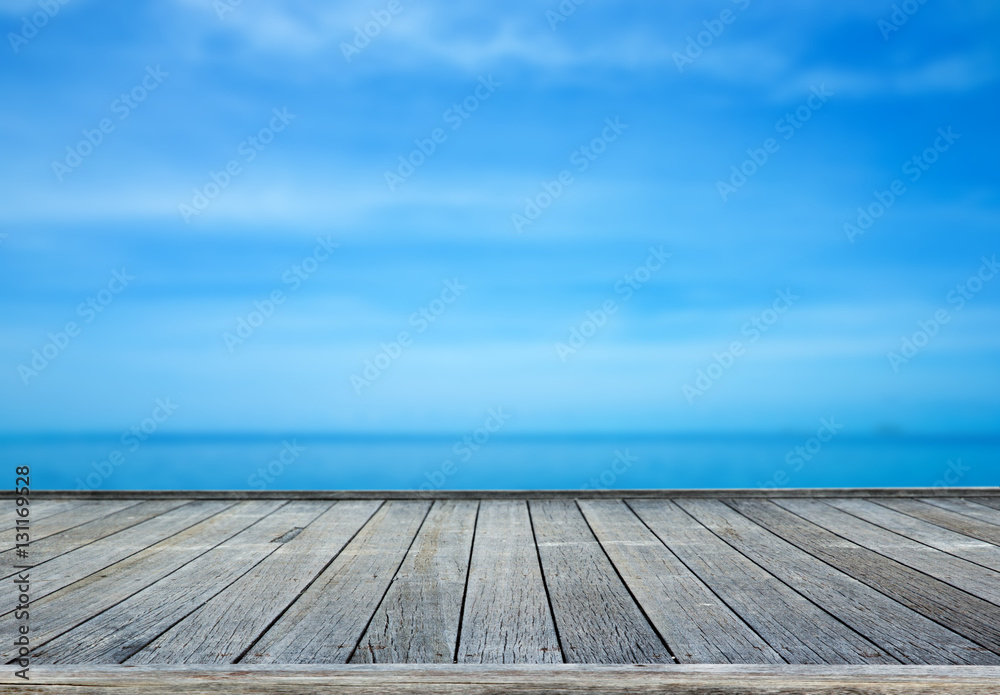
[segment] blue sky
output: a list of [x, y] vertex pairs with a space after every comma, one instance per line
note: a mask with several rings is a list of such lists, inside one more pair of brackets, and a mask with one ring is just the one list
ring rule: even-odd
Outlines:
[[[853, 432], [995, 433], [1000, 417], [1000, 280], [985, 279], [998, 244], [998, 9], [995, 3], [930, 0], [891, 31], [893, 2], [683, 2], [664, 5], [588, 0], [551, 27], [557, 2], [451, 3], [342, 3], [245, 1], [222, 12], [209, 0], [166, 0], [120, 4], [70, 0], [28, 39], [39, 4], [7, 1], [0, 13], [5, 39], [0, 48], [0, 234], [0, 415], [3, 432], [119, 431], [151, 414], [158, 398], [174, 400], [170, 431], [457, 432], [480, 425], [490, 407], [513, 412], [509, 432], [807, 431], [832, 414]], [[849, 240], [844, 228], [897, 179], [906, 187], [864, 233]], [[241, 344], [225, 338], [277, 291], [282, 300]], [[905, 364], [887, 358], [937, 315], [946, 319]], [[391, 20], [348, 61], [343, 48], [374, 14]], [[197, 216], [182, 212], [220, 180], [231, 161], [237, 172]], [[30, 364], [73, 320], [79, 328], [40, 370]], [[546, 190], [559, 192], [520, 232], [511, 216], [534, 214], [525, 198], [545, 203]], [[390, 191], [385, 172], [399, 174], [400, 156], [420, 164]], [[730, 364], [696, 396], [687, 391], [714, 364]], [[389, 366], [358, 390], [367, 360]], [[723, 196], [734, 166], [753, 173]], [[100, 314], [79, 306], [109, 287]], [[963, 302], [948, 294], [980, 272]], [[593, 334], [567, 354], [573, 329]], [[392, 354], [402, 330], [411, 342]], [[768, 327], [753, 340], [753, 319]]]

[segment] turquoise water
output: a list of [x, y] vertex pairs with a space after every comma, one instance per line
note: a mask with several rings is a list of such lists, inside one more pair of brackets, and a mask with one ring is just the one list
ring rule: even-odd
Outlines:
[[1000, 437], [835, 436], [825, 443], [808, 436], [669, 436], [610, 435], [587, 437], [496, 437], [479, 443], [456, 436], [412, 437], [337, 437], [299, 434], [264, 436], [168, 436], [122, 442], [118, 436], [37, 436], [0, 439], [0, 459], [12, 473], [14, 465], [31, 465], [34, 489], [511, 489], [650, 488], [756, 488], [884, 486], [997, 485], [1000, 480]]

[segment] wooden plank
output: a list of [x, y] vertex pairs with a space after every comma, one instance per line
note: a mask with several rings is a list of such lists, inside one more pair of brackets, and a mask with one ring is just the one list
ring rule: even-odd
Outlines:
[[994, 605], [841, 537], [786, 510], [769, 500], [729, 500], [729, 504], [741, 513], [794, 545], [901, 603], [996, 653], [1000, 652], [1000, 607]]
[[231, 584], [280, 547], [274, 540], [292, 529], [305, 527], [329, 506], [324, 502], [293, 502], [264, 512], [264, 516], [239, 533], [134, 595], [35, 650], [33, 660], [37, 663], [121, 663]]
[[478, 502], [446, 500], [435, 502], [351, 659], [352, 663], [451, 663], [454, 659], [467, 574], [478, 507]]
[[781, 657], [702, 582], [648, 529], [622, 501], [602, 501], [580, 500], [580, 507], [591, 528], [624, 581], [677, 660], [682, 663], [782, 663]]
[[1000, 605], [1000, 574], [944, 552], [894, 533], [874, 524], [865, 521], [818, 500], [775, 500], [774, 503], [852, 542], [965, 591], [986, 601]]
[[827, 503], [872, 523], [916, 541], [996, 571], [1000, 571], [1000, 547], [962, 534], [875, 503], [869, 500], [829, 499]]
[[[99, 502], [91, 509], [73, 511], [66, 514], [79, 514], [81, 521], [80, 525], [64, 527], [63, 531], [31, 543], [29, 554], [30, 564], [37, 566], [68, 552], [78, 549], [99, 539], [135, 525], [185, 504], [184, 500], [166, 500], [146, 502]], [[0, 554], [0, 579], [4, 579], [17, 573], [13, 566], [24, 563], [11, 549]], [[97, 514], [92, 513], [99, 508], [105, 508]], [[83, 510], [91, 513], [82, 514]]]
[[635, 512], [679, 559], [789, 663], [808, 664], [894, 664], [898, 661], [885, 654], [873, 643], [823, 610], [726, 543], [671, 501], [635, 500], [628, 502]]
[[[232, 503], [219, 501], [194, 503], [183, 509], [192, 525], [155, 544], [32, 602], [31, 623], [32, 646], [40, 646], [132, 596], [245, 529], [280, 503], [269, 501]], [[5, 661], [12, 657], [12, 640], [4, 639], [0, 644], [0, 659]], [[14, 626], [14, 620], [0, 620], [0, 625]]]
[[872, 501], [892, 509], [938, 525], [964, 535], [981, 540], [994, 545], [1000, 545], [1000, 529], [988, 522], [976, 519], [965, 514], [951, 510], [929, 503], [929, 499], [920, 500], [912, 499], [899, 500], [879, 498]]
[[290, 540], [280, 543], [275, 551], [256, 567], [126, 661], [129, 665], [183, 663], [202, 664], [235, 662], [337, 555], [380, 506], [376, 501], [321, 502], [332, 506]]
[[1000, 510], [1000, 497], [993, 498], [987, 497], [967, 497], [968, 501], [978, 504], [991, 507]]
[[[33, 490], [31, 496], [30, 513], [30, 517], [33, 522], [40, 521], [44, 519], [82, 506], [87, 501], [81, 498], [59, 499], [49, 499], [44, 496], [37, 498]], [[10, 491], [9, 497], [13, 498], [13, 491]]]
[[542, 568], [565, 660], [574, 663], [674, 663], [673, 657], [631, 596], [587, 524], [575, 502], [568, 500], [531, 500], [529, 508]]
[[357, 535], [317, 579], [252, 647], [240, 663], [345, 663], [350, 658], [402, 561], [431, 505], [421, 501], [393, 501], [383, 505]]
[[101, 518], [140, 503], [138, 500], [107, 500], [85, 502], [71, 509], [39, 519], [33, 518], [31, 526], [31, 537], [32, 547], [48, 537]]
[[[88, 545], [34, 566], [34, 576], [45, 581], [38, 581], [32, 585], [32, 600], [36, 601], [52, 593], [103, 569], [187, 528], [233, 504], [225, 502], [200, 501], [181, 506], [152, 518], [146, 521], [100, 539]], [[0, 594], [0, 617], [14, 609], [16, 598], [12, 593]]]
[[990, 506], [980, 504], [967, 499], [944, 499], [940, 500], [932, 497], [922, 499], [929, 504], [964, 515], [996, 527], [1000, 532], [1000, 510]]
[[904, 664], [1000, 664], [1000, 658], [978, 645], [891, 599], [854, 578], [835, 569], [749, 520], [718, 500], [682, 500], [677, 503], [711, 531], [772, 574], [876, 644], [884, 651]]
[[[565, 499], [678, 498], [705, 499], [749, 497], [753, 498], [886, 497], [915, 498], [991, 497], [1000, 498], [1000, 487], [926, 487], [919, 488], [813, 488], [769, 490], [757, 488], [739, 489], [647, 489], [625, 490], [327, 490], [286, 491], [282, 490], [227, 490], [205, 491], [170, 490], [131, 490], [125, 491], [103, 490], [84, 491], [40, 490], [31, 492], [33, 499], [167, 499], [172, 498], [226, 500], [268, 499], [293, 500], [329, 500], [372, 499], [384, 500], [417, 499], [425, 500], [444, 499]], [[0, 499], [13, 497], [12, 491], [0, 490]]]
[[613, 695], [799, 695], [996, 695], [1000, 669], [986, 666], [931, 666], [665, 665], [619, 666], [580, 664], [516, 665], [352, 665], [340, 666], [276, 665], [260, 666], [242, 665], [230, 666], [33, 666], [30, 683], [15, 680], [9, 671], [0, 675], [0, 693], [18, 693], [96, 695], [113, 692], [123, 695], [173, 695], [177, 693], [260, 695], [278, 693], [324, 695], [537, 695], [563, 693]]
[[476, 526], [460, 635], [457, 651], [457, 661], [467, 663], [550, 663], [563, 661], [539, 564], [526, 501], [485, 500], [481, 503]]
[[[48, 518], [85, 505], [101, 504], [100, 501], [77, 499], [47, 499], [43, 496], [40, 500], [32, 494], [29, 498], [29, 517], [30, 527], [34, 527], [38, 523]], [[15, 519], [20, 518], [16, 513], [17, 508], [14, 503], [15, 493], [11, 490], [0, 495], [4, 499], [10, 500], [10, 504], [4, 504], [0, 510], [0, 530], [4, 535], [4, 539], [8, 538], [11, 545], [14, 541]]]

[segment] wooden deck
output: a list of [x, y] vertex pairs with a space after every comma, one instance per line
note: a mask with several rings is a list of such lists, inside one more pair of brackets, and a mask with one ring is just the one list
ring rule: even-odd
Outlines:
[[[534, 692], [807, 693], [999, 693], [1000, 689], [1000, 489], [961, 490], [644, 492], [618, 493], [173, 493], [35, 494], [31, 508], [30, 585], [31, 681], [13, 677], [17, 564], [13, 549], [0, 552], [4, 669], [0, 692], [75, 693], [257, 692], [318, 693]], [[6, 529], [13, 526], [12, 504], [7, 506]]]

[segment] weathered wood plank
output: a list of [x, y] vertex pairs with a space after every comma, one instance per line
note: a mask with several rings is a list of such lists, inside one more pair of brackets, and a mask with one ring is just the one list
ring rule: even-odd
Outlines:
[[974, 503], [994, 508], [1000, 510], [1000, 497], [993, 498], [991, 497], [968, 497], [967, 500]]
[[544, 576], [565, 660], [574, 663], [674, 663], [673, 657], [631, 596], [574, 502], [570, 500], [531, 500], [529, 508]]
[[671, 501], [633, 500], [628, 502], [636, 513], [677, 557], [788, 662], [802, 664], [896, 664], [897, 660], [883, 653], [876, 645], [817, 606], [727, 544]]
[[782, 658], [772, 648], [715, 595], [648, 529], [622, 501], [602, 501], [580, 500], [580, 507], [594, 533], [624, 581], [678, 661], [682, 663], [782, 663]]
[[[63, 526], [63, 530], [37, 541], [32, 541], [29, 554], [31, 564], [36, 566], [89, 544], [99, 539], [113, 534], [183, 505], [184, 500], [164, 500], [147, 502], [103, 502], [95, 504], [93, 509], [77, 510], [66, 514], [79, 515], [81, 522], [77, 525]], [[0, 554], [0, 578], [6, 578], [16, 573], [14, 566], [22, 563], [11, 549]], [[105, 507], [98, 514], [92, 513], [99, 507]]]
[[[44, 580], [36, 582], [32, 589], [32, 600], [37, 601], [52, 593], [101, 570], [189, 527], [233, 504], [228, 502], [199, 501], [181, 506], [115, 533], [35, 566], [33, 570], [35, 577]], [[14, 609], [16, 597], [12, 593], [0, 594], [0, 617]]]
[[[29, 509], [28, 518], [30, 527], [50, 517], [87, 505], [101, 504], [101, 501], [89, 501], [81, 499], [51, 499], [41, 498], [37, 500], [33, 494], [29, 498]], [[17, 509], [13, 501], [15, 496], [14, 492], [11, 490], [0, 496], [4, 499], [11, 500], [8, 504], [0, 505], [0, 532], [12, 545], [14, 537], [15, 519], [24, 518], [15, 513]]]
[[1000, 547], [965, 535], [875, 503], [869, 500], [829, 499], [828, 503], [860, 518], [916, 541], [994, 570], [1000, 571]]
[[[272, 501], [243, 502], [235, 503], [217, 501], [195, 503], [185, 510], [192, 525], [151, 546], [90, 574], [33, 602], [31, 616], [32, 646], [40, 646], [132, 596], [245, 529], [278, 504]], [[11, 639], [0, 642], [0, 658], [4, 661], [12, 657]], [[13, 626], [14, 622], [8, 619], [0, 624]]]
[[562, 657], [544, 585], [528, 512], [526, 501], [488, 500], [481, 502], [476, 527], [457, 655], [458, 663], [545, 663], [562, 662]]
[[323, 695], [551, 695], [557, 693], [616, 695], [847, 695], [996, 695], [1000, 669], [986, 666], [918, 666], [666, 665], [622, 666], [563, 664], [505, 666], [439, 665], [382, 665], [310, 666], [136, 666], [36, 667], [31, 670], [31, 682], [15, 681], [8, 672], [0, 676], [0, 693], [102, 695], [110, 691], [124, 695], [173, 695], [177, 693], [260, 695], [277, 693]]
[[1000, 574], [975, 564], [897, 534], [858, 518], [818, 500], [775, 500], [774, 503], [828, 530], [841, 537], [904, 565], [947, 583], [991, 603], [1000, 605]]
[[[538, 490], [315, 490], [295, 491], [273, 490], [226, 490], [204, 491], [168, 490], [129, 490], [125, 491], [103, 490], [84, 491], [38, 490], [32, 492], [33, 499], [167, 499], [172, 498], [226, 500], [266, 499], [297, 500], [307, 499], [316, 500], [376, 499], [380, 500], [421, 499], [425, 500], [444, 499], [566, 499], [675, 498], [706, 499], [747, 497], [752, 498], [836, 497], [939, 498], [964, 497], [1000, 497], [1000, 487], [926, 487], [922, 488], [794, 488], [771, 490], [757, 488], [739, 489]], [[12, 491], [0, 490], [0, 499], [13, 497]]]
[[729, 500], [729, 504], [741, 513], [794, 545], [901, 603], [996, 653], [1000, 652], [1000, 607], [994, 605], [843, 538], [786, 510], [769, 500]]
[[264, 510], [264, 516], [239, 533], [160, 580], [70, 631], [54, 639], [34, 652], [34, 660], [39, 663], [121, 663], [242, 576], [279, 547], [273, 540], [294, 528], [304, 528], [329, 505], [324, 502], [291, 502], [272, 510]]
[[240, 663], [345, 663], [351, 656], [429, 510], [430, 504], [422, 501], [393, 501], [383, 505], [329, 566], [254, 645]]
[[129, 665], [183, 663], [202, 664], [235, 662], [337, 555], [379, 507], [378, 501], [319, 502], [330, 507], [288, 542], [281, 542], [277, 549], [256, 567], [126, 661]]
[[1000, 664], [1000, 658], [980, 646], [893, 600], [852, 577], [837, 570], [754, 523], [718, 500], [680, 500], [678, 504], [718, 536], [769, 572], [876, 644], [893, 657], [906, 664]]
[[[43, 495], [40, 499], [36, 497], [32, 491], [30, 509], [30, 517], [33, 522], [42, 520], [50, 516], [53, 516], [82, 506], [86, 500], [79, 498], [47, 498]], [[11, 498], [15, 495], [11, 489], [9, 496]]]
[[478, 502], [446, 500], [434, 503], [403, 563], [392, 582], [352, 658], [352, 663], [451, 663], [454, 659], [464, 592], [478, 507]]
[[980, 504], [967, 499], [958, 498], [952, 499], [939, 499], [931, 497], [923, 498], [926, 503], [967, 516], [982, 522], [995, 526], [1000, 530], [1000, 510], [990, 506]]
[[976, 519], [965, 514], [931, 504], [926, 497], [922, 500], [912, 499], [893, 499], [879, 498], [872, 501], [892, 509], [938, 525], [956, 532], [996, 545], [1000, 545], [1000, 529], [988, 522]]
[[[109, 515], [140, 503], [140, 500], [109, 500], [105, 501], [89, 501], [57, 514], [49, 515], [39, 519], [33, 517], [31, 536], [32, 546], [51, 536]], [[177, 504], [183, 503], [178, 499]]]

